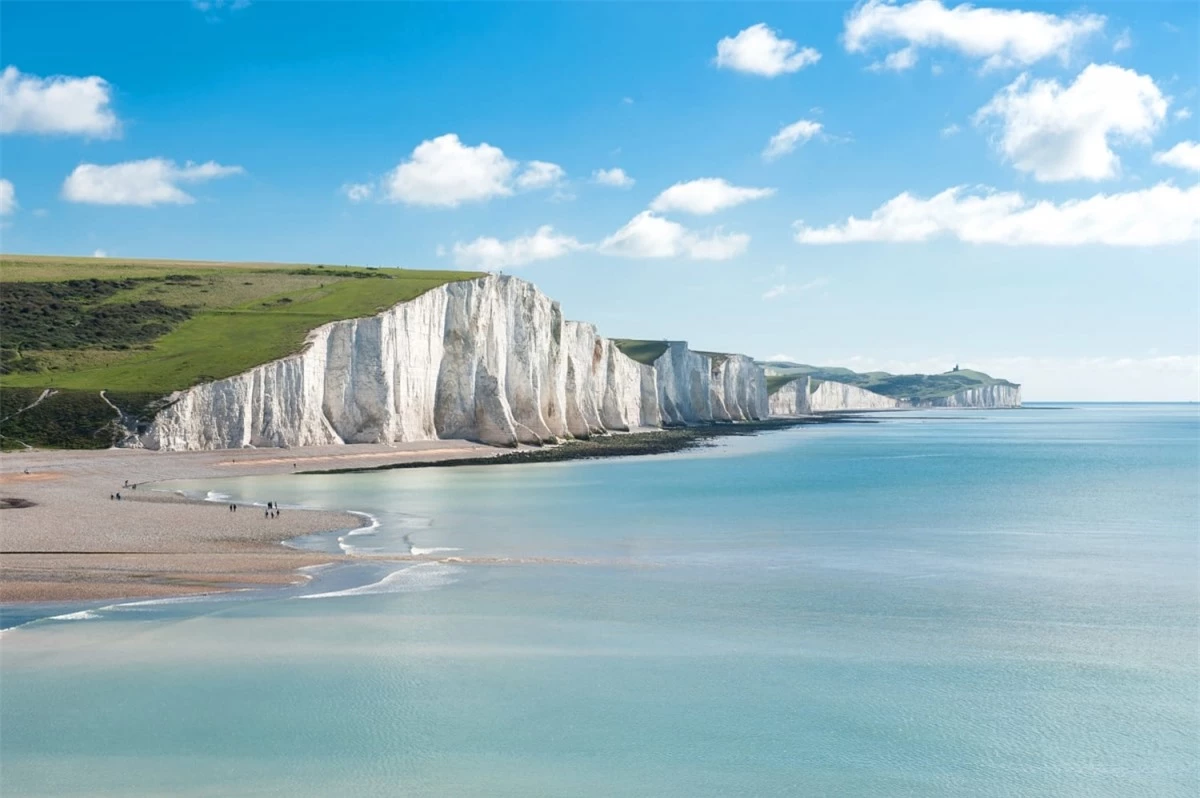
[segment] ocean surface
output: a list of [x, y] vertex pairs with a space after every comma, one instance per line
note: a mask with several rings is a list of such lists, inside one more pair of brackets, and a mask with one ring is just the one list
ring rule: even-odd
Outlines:
[[[296, 545], [381, 555], [418, 551], [463, 557], [462, 564], [370, 562], [315, 570], [308, 586], [220, 597], [67, 608], [56, 617], [8, 629], [0, 640], [0, 795], [508, 796], [1023, 796], [1111, 798], [1195, 796], [1200, 785], [1200, 515], [1200, 410], [1194, 405], [1042, 405], [1014, 411], [929, 411], [877, 416], [879, 423], [828, 425], [725, 440], [716, 448], [670, 456], [553, 464], [233, 479], [173, 486], [202, 495], [361, 511], [376, 519], [354, 534], [315, 536]], [[8, 625], [27, 618], [7, 608]]]

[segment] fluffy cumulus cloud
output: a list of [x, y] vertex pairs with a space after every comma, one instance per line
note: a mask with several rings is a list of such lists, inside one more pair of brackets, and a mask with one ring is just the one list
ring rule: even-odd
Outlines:
[[977, 125], [997, 124], [995, 143], [1000, 153], [1018, 170], [1032, 174], [1038, 181], [1099, 180], [1116, 176], [1121, 163], [1111, 144], [1116, 141], [1146, 142], [1165, 120], [1168, 101], [1151, 78], [1120, 66], [1091, 64], [1081, 72], [1070, 86], [1064, 87], [1055, 79], [1032, 80], [1025, 74], [999, 92], [974, 115]]
[[609, 169], [599, 169], [594, 171], [592, 175], [592, 182], [602, 185], [620, 188], [628, 188], [635, 184], [635, 180], [631, 177], [621, 168], [617, 167]]
[[550, 225], [543, 225], [532, 234], [504, 241], [491, 237], [480, 237], [469, 243], [457, 243], [452, 247], [456, 265], [466, 268], [479, 268], [491, 270], [515, 267], [534, 262], [558, 258], [586, 247], [573, 237], [557, 233]]
[[534, 160], [527, 163], [517, 176], [515, 183], [518, 188], [524, 190], [533, 190], [555, 186], [562, 182], [565, 177], [565, 172], [559, 165], [548, 162]]
[[812, 47], [799, 47], [795, 41], [780, 38], [776, 32], [763, 23], [758, 23], [739, 32], [736, 36], [723, 38], [718, 42], [716, 62], [718, 67], [768, 77], [775, 77], [782, 74], [795, 72], [819, 61], [822, 55]]
[[1077, 14], [1062, 16], [1040, 12], [979, 7], [966, 3], [948, 7], [938, 0], [917, 0], [903, 4], [890, 0], [868, 0], [855, 8], [846, 18], [843, 39], [848, 52], [864, 52], [876, 46], [900, 45], [901, 49], [895, 51], [880, 64], [880, 68], [903, 69], [916, 63], [918, 49], [944, 48], [983, 62], [985, 68], [1029, 65], [1048, 58], [1057, 58], [1065, 62], [1083, 41], [1104, 29], [1105, 17], [1093, 14]]
[[636, 258], [676, 258], [683, 257], [698, 260], [727, 260], [745, 252], [749, 242], [749, 236], [745, 234], [724, 232], [719, 229], [705, 233], [698, 233], [676, 222], [660, 217], [652, 211], [643, 211], [619, 230], [601, 242], [598, 248], [601, 253], [616, 256]]
[[111, 88], [107, 81], [97, 76], [81, 77], [59, 76], [43, 77], [21, 73], [15, 66], [8, 66], [0, 75], [0, 133], [11, 134], [18, 133], [80, 135], [98, 138], [111, 138], [120, 134], [119, 120], [110, 108]]
[[17, 204], [14, 185], [10, 180], [0, 178], [0, 216], [10, 215], [16, 210]]
[[1160, 164], [1187, 170], [1200, 172], [1200, 143], [1193, 141], [1183, 141], [1166, 151], [1155, 153], [1153, 157], [1154, 162]]
[[1200, 185], [1181, 189], [1167, 182], [1153, 187], [1124, 193], [1098, 194], [1089, 198], [1058, 203], [1028, 200], [1018, 192], [970, 191], [963, 186], [948, 189], [926, 200], [904, 192], [882, 205], [866, 219], [850, 217], [845, 223], [816, 228], [797, 221], [794, 236], [801, 244], [836, 244], [860, 242], [921, 242], [944, 236], [975, 244], [1071, 246], [1094, 244], [1116, 246], [1146, 246], [1176, 244], [1200, 238]]
[[384, 200], [412, 205], [449, 208], [472, 202], [484, 202], [493, 198], [510, 196], [517, 190], [532, 190], [556, 185], [564, 178], [565, 172], [556, 164], [535, 160], [522, 164], [506, 156], [500, 148], [484, 143], [473, 146], [464, 144], [456, 134], [450, 133], [423, 142], [414, 149], [410, 157], [385, 175], [380, 182], [379, 192]]
[[407, 204], [447, 207], [455, 207], [465, 202], [478, 202], [512, 194], [511, 181], [518, 164], [504, 155], [503, 150], [485, 143], [474, 146], [464, 145], [456, 134], [445, 134], [434, 139], [424, 141], [415, 148], [410, 158], [400, 164], [383, 178], [382, 187], [386, 199]]
[[239, 174], [245, 171], [239, 166], [224, 166], [212, 161], [201, 164], [187, 162], [182, 167], [161, 157], [108, 165], [81, 164], [68, 176], [62, 187], [62, 197], [70, 202], [106, 205], [124, 205], [148, 207], [161, 204], [186, 204], [194, 202], [194, 198], [181, 189], [180, 184], [197, 183]]
[[765, 159], [771, 160], [792, 152], [797, 146], [805, 143], [821, 133], [822, 125], [817, 122], [802, 119], [781, 128], [776, 134], [772, 136], [762, 154]]
[[676, 210], [699, 215], [707, 215], [754, 200], [768, 197], [775, 193], [774, 188], [755, 188], [735, 186], [720, 178], [703, 178], [675, 184], [658, 195], [649, 206], [652, 211], [665, 212]]

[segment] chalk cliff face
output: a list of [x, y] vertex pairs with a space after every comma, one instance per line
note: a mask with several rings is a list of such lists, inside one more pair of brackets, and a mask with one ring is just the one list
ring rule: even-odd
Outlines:
[[810, 376], [801, 376], [785, 384], [769, 397], [769, 405], [770, 415], [783, 417], [808, 415], [813, 412], [810, 401]]
[[908, 405], [896, 399], [872, 392], [856, 386], [830, 381], [821, 381], [815, 390], [810, 393], [809, 400], [811, 412], [823, 412], [861, 410], [882, 410], [897, 409]]
[[1007, 408], [1020, 407], [1022, 402], [1020, 386], [994, 384], [969, 389], [956, 393], [944, 398], [936, 399], [921, 404], [925, 406], [957, 408]]
[[332, 322], [311, 331], [304, 351], [231, 377], [176, 393], [141, 441], [146, 447], [173, 450], [395, 442], [461, 438], [497, 445], [536, 444], [618, 430], [708, 421], [757, 419], [767, 417], [766, 379], [751, 359], [739, 355], [713, 356], [691, 351], [684, 342], [674, 342], [652, 366], [632, 361], [590, 324], [563, 320], [559, 306], [526, 281], [492, 275], [473, 280], [446, 284], [373, 317]]

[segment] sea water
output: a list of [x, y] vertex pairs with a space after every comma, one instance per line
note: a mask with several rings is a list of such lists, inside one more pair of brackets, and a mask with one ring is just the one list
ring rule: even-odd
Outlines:
[[[7, 631], [0, 642], [0, 795], [678, 796], [1192, 796], [1200, 783], [1198, 531], [1200, 527], [1200, 416], [1195, 405], [1080, 405], [1001, 411], [934, 411], [874, 416], [879, 422], [821, 426], [725, 440], [715, 448], [669, 456], [558, 464], [397, 470], [361, 474], [249, 477], [172, 486], [204, 495], [361, 511], [376, 520], [353, 534], [318, 536], [295, 545], [374, 555], [353, 565], [315, 568], [307, 586], [203, 598], [80, 607]], [[463, 562], [394, 562], [374, 558], [416, 551]]]

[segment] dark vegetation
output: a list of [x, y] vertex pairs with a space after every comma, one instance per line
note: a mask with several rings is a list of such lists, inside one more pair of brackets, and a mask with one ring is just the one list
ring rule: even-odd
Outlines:
[[[40, 359], [30, 352], [38, 350], [93, 349], [125, 350], [152, 342], [192, 316], [193, 308], [166, 305], [157, 300], [147, 299], [124, 302], [108, 302], [117, 294], [137, 287], [139, 281], [86, 279], [55, 282], [25, 282], [5, 284], [0, 292], [0, 318], [3, 322], [0, 344], [0, 373], [38, 371]], [[188, 277], [183, 275], [171, 275], [164, 282]]]
[[82, 449], [98, 449], [112, 447], [128, 433], [125, 424], [148, 423], [162, 403], [159, 394], [136, 394], [126, 393], [106, 394], [107, 398], [127, 415], [123, 424], [117, 413], [97, 392], [64, 390], [50, 395], [35, 405], [42, 389], [6, 388], [0, 392], [0, 449], [16, 449], [26, 446]]

